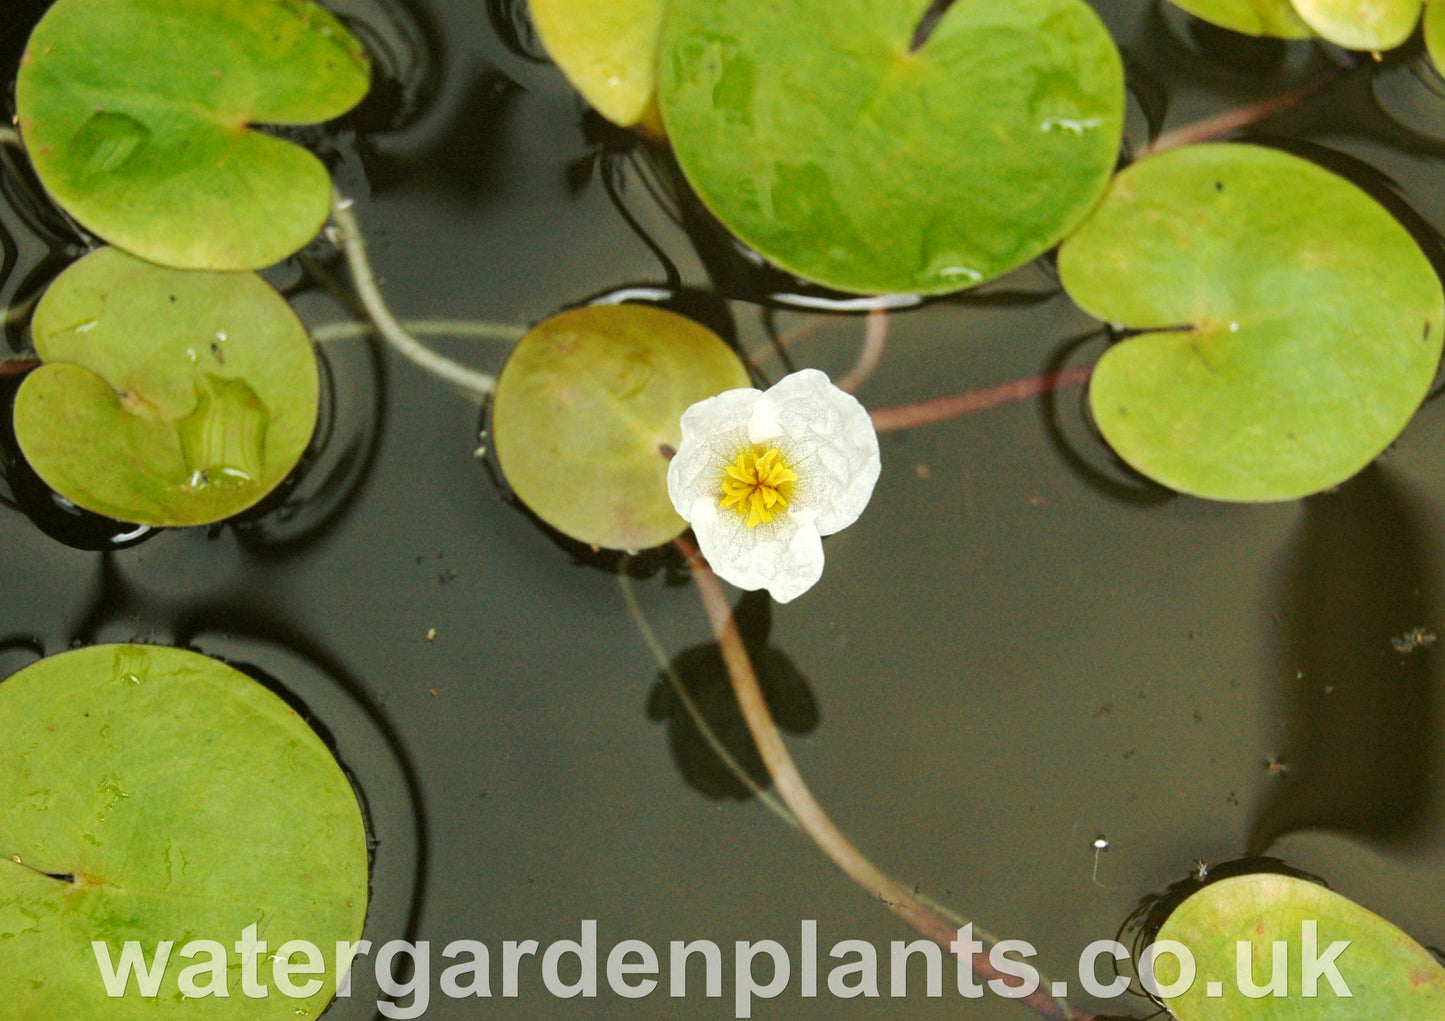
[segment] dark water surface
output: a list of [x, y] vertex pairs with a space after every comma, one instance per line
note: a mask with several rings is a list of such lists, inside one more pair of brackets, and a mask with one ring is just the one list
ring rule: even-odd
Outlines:
[[[1003, 936], [1033, 942], [1046, 972], [1068, 979], [1085, 944], [1112, 936], [1140, 898], [1186, 876], [1193, 864], [1264, 852], [1317, 875], [1429, 945], [1445, 944], [1441, 648], [1408, 640], [1445, 631], [1445, 402], [1429, 404], [1379, 463], [1332, 494], [1280, 505], [1227, 506], [1159, 493], [1118, 468], [1085, 423], [1077, 390], [883, 438], [883, 475], [866, 515], [827, 544], [828, 567], [818, 588], [788, 606], [746, 605], [799, 766], [835, 819], [882, 867]], [[328, 344], [334, 422], [322, 457], [289, 506], [239, 527], [167, 531], [107, 555], [56, 542], [20, 511], [0, 512], [4, 673], [77, 641], [180, 642], [256, 669], [310, 709], [365, 792], [379, 845], [368, 938], [432, 941], [431, 1018], [731, 1018], [732, 941], [778, 939], [797, 957], [800, 919], [816, 919], [823, 951], [842, 938], [886, 944], [912, 935], [705, 758], [628, 614], [616, 575], [575, 561], [501, 493], [476, 455], [478, 410], [444, 385], [356, 340]], [[368, 235], [384, 290], [399, 315], [528, 323], [608, 290], [668, 283], [667, 269], [617, 210], [602, 179], [614, 173], [624, 206], [692, 288], [710, 290], [709, 273], [766, 287], [714, 242], [695, 246], [648, 195], [623, 138], [592, 120], [555, 69], [511, 49], [482, 0], [350, 0], [333, 6], [359, 21], [394, 77], [338, 131], [316, 134]], [[1037, 265], [970, 297], [892, 316], [886, 359], [859, 396], [877, 408], [1029, 375], [1060, 359], [1084, 365], [1102, 350], [1093, 324]], [[1425, 238], [1445, 226], [1445, 107], [1415, 48], [1357, 72], [1252, 135], [1317, 158], [1389, 202]], [[581, 919], [597, 919], [601, 957], [620, 939], [645, 940], [664, 954], [669, 940], [713, 939], [728, 963], [722, 998], [652, 996], [565, 1001], [546, 993], [533, 957], [515, 999], [451, 1001], [435, 988], [446, 942], [577, 939]], [[1242, 46], [1145, 2], [1095, 3], [1125, 50], [1136, 95], [1129, 138], [1144, 141], [1150, 115], [1172, 127], [1269, 94], [1325, 66], [1308, 44]], [[885, 966], [878, 1000], [801, 999], [796, 981], [757, 1018], [1023, 1018], [1008, 1002], [926, 998], [915, 973], [907, 1000], [890, 999]], [[3, 302], [33, 294], [61, 265], [32, 223], [8, 161]], [[636, 597], [670, 657], [708, 642], [696, 593], [657, 574], [636, 583]], [[790, 354], [840, 376], [853, 362], [864, 321], [782, 312], [778, 329], [819, 324]], [[756, 352], [769, 340], [758, 304], [728, 304], [742, 346]], [[43, 5], [8, 2], [0, 18], [10, 60]], [[723, 704], [705, 651], [681, 661], [706, 706]], [[506, 345], [457, 340], [445, 350], [470, 364], [499, 369]], [[319, 287], [295, 299], [313, 327], [347, 314]], [[365, 973], [336, 1019], [371, 1018], [376, 985]], [[1100, 1008], [1143, 1017], [1150, 1004], [1120, 1000]], [[292, 265], [272, 278], [300, 289], [309, 278]]]

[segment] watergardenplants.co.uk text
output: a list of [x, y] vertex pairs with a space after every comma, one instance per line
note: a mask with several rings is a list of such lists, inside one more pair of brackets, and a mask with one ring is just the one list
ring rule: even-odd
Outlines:
[[[177, 986], [185, 998], [228, 997], [231, 952], [239, 956], [242, 996], [308, 998], [321, 992], [329, 965], [337, 979], [337, 996], [350, 996], [352, 967], [358, 958], [371, 956], [381, 998], [376, 1007], [386, 1019], [422, 1018], [433, 996], [431, 944], [392, 939], [374, 950], [371, 941], [338, 942], [330, 958], [315, 944], [295, 939], [271, 949], [252, 924], [231, 947], [215, 940], [190, 940], [173, 955], [174, 941], [160, 941], [148, 957], [140, 942], [127, 941], [116, 956], [104, 940], [91, 943], [107, 995], [157, 997], [169, 967], [178, 969]], [[821, 984], [817, 922], [804, 919], [795, 955], [778, 940], [735, 941], [731, 953], [731, 990], [736, 1018], [751, 1018], [755, 1000], [779, 998], [796, 979], [798, 996], [877, 997], [883, 994], [878, 949], [866, 940], [844, 939], [832, 944]], [[502, 941], [497, 954], [479, 940], [450, 941], [439, 956], [452, 963], [440, 971], [437, 987], [447, 998], [517, 997], [524, 970], [537, 967], [546, 993], [559, 998], [596, 997], [599, 989], [597, 921], [583, 920], [579, 940], [557, 940], [543, 949], [536, 940]], [[721, 998], [724, 987], [724, 951], [714, 940], [670, 941], [664, 971], [658, 950], [644, 940], [626, 939], [612, 944], [600, 968], [610, 992], [621, 998], [638, 999], [659, 993], [665, 978], [667, 996]], [[1289, 996], [1291, 967], [1298, 967], [1300, 997], [1317, 996], [1322, 979], [1336, 998], [1353, 995], [1338, 967], [1350, 941], [1335, 941], [1321, 951], [1315, 921], [1303, 921], [1297, 954], [1282, 940], [1272, 944], [1267, 980], [1258, 982], [1252, 943], [1239, 941], [1232, 984], [1246, 997]], [[951, 949], [956, 959], [950, 984], [961, 997], [1025, 998], [1038, 991], [1044, 979], [1029, 961], [1037, 952], [1024, 940], [1002, 940], [985, 949], [968, 925], [958, 930]], [[946, 955], [937, 943], [892, 941], [887, 950], [887, 996], [944, 996]], [[1167, 998], [1182, 995], [1199, 978], [1191, 950], [1174, 941], [1157, 941], [1141, 955], [1137, 968], [1140, 983], [1151, 993]], [[1130, 951], [1115, 940], [1091, 942], [1079, 957], [1078, 987], [1095, 998], [1123, 996], [1131, 983], [1116, 970]], [[1154, 963], [1172, 957], [1178, 976], [1168, 983], [1159, 982]], [[972, 962], [981, 955], [1001, 977], [982, 982], [974, 973]], [[1223, 996], [1225, 977], [1207, 977], [1206, 997]], [[1053, 981], [1046, 992], [1059, 998], [1070, 994], [1069, 982]], [[1103, 957], [1117, 963], [1106, 982], [1097, 976]]]

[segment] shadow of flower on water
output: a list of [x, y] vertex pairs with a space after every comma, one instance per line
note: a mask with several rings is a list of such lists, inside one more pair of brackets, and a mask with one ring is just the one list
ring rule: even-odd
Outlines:
[[1437, 791], [1432, 775], [1440, 717], [1440, 678], [1435, 633], [1442, 623], [1437, 581], [1427, 567], [1432, 558], [1418, 502], [1375, 465], [1338, 489], [1306, 500], [1302, 531], [1290, 552], [1282, 586], [1277, 663], [1284, 723], [1282, 745], [1266, 765], [1276, 780], [1255, 811], [1247, 851], [1258, 855], [1287, 833], [1308, 829], [1334, 830], [1400, 848], [1429, 834]]
[[[819, 709], [807, 681], [785, 654], [769, 646], [772, 600], [765, 591], [744, 593], [733, 613], [773, 717], [781, 730], [794, 735], [810, 734], [820, 723]], [[717, 739], [757, 787], [764, 790], [772, 783], [752, 740], [731, 687], [718, 645], [710, 643], [685, 649], [672, 662], [671, 671]], [[647, 705], [648, 719], [666, 723], [672, 757], [687, 784], [710, 799], [747, 800], [753, 792], [719, 757], [695, 723], [682, 699], [665, 673], [650, 692]]]

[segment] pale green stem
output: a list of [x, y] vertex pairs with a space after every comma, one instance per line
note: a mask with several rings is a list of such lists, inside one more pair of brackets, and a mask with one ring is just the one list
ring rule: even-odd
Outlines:
[[617, 575], [629, 615], [674, 693], [682, 704], [700, 734], [733, 776], [737, 779], [772, 812], [789, 825], [797, 829], [798, 823], [776, 797], [759, 786], [722, 743], [710, 726], [672, 666], [636, 600], [630, 578], [624, 571]]
[[882, 309], [874, 309], [869, 312], [866, 318], [864, 337], [855, 365], [835, 386], [848, 393], [855, 393], [871, 375], [880, 363], [883, 357], [887, 334], [887, 312]]
[[16, 129], [7, 127], [0, 127], [0, 144], [20, 147], [22, 144], [20, 136]]
[[[526, 328], [518, 325], [464, 320], [410, 320], [401, 322], [401, 327], [414, 336], [444, 336], [502, 341], [515, 343], [525, 334]], [[312, 339], [318, 343], [357, 338], [378, 334], [380, 330], [371, 322], [341, 321], [321, 325], [311, 330]]]
[[479, 397], [489, 395], [495, 387], [495, 377], [460, 364], [428, 348], [411, 335], [392, 314], [380, 294], [355, 217], [351, 211], [352, 201], [333, 190], [332, 211], [336, 242], [344, 251], [358, 296], [380, 335], [394, 350], [426, 371]]

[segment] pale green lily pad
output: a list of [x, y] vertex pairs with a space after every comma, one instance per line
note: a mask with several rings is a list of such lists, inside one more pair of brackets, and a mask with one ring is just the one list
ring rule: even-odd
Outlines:
[[369, 67], [360, 45], [329, 12], [308, 0], [58, 0], [31, 35], [19, 72], [15, 94], [21, 133], [38, 176], [55, 201], [95, 234], [151, 261], [190, 269], [255, 269], [274, 263], [300, 249], [316, 234], [328, 215], [331, 187], [327, 171], [315, 157], [295, 145], [248, 129], [249, 124], [307, 124], [339, 116], [358, 102], [369, 88]]
[[1342, 482], [1370, 462], [1401, 432], [1424, 397], [1440, 359], [1445, 298], [1432, 266], [1406, 230], [1381, 206], [1350, 182], [1296, 156], [1252, 145], [1215, 144], [1183, 148], [1142, 160], [1120, 174], [1094, 216], [1060, 248], [1058, 272], [1069, 295], [1092, 316], [1145, 332], [1114, 345], [1101, 359], [1091, 381], [1090, 408], [1106, 440], [1134, 469], [1176, 490], [1213, 499], [1243, 501], [1283, 500], [1313, 493]]
[[[1389, 922], [1317, 884], [1276, 873], [1231, 877], [1206, 886], [1182, 902], [1159, 930], [1158, 940], [1174, 940], [1189, 950], [1198, 972], [1189, 990], [1167, 999], [1170, 1012], [1181, 1021], [1345, 1021], [1370, 1017], [1395, 1021], [1436, 1021], [1445, 1016], [1445, 970], [1429, 952]], [[1288, 981], [1285, 996], [1246, 997], [1237, 980], [1237, 942], [1251, 943], [1252, 970], [1247, 977], [1256, 987], [1270, 984], [1275, 941], [1288, 943]], [[1339, 995], [1328, 977], [1318, 977], [1311, 996], [1303, 984], [1308, 924], [1313, 922], [1316, 963], [1326, 957], [1335, 941], [1350, 941], [1332, 962], [1349, 997]], [[1154, 972], [1165, 989], [1181, 977], [1177, 958], [1161, 953]], [[1218, 983], [1217, 995], [1210, 996], [1210, 982]]]
[[493, 404], [492, 427], [499, 466], [516, 496], [546, 523], [575, 539], [605, 549], [640, 550], [665, 543], [687, 529], [668, 497], [666, 478], [670, 454], [681, 442], [680, 417], [689, 406], [723, 391], [752, 385], [738, 356], [715, 334], [691, 320], [671, 312], [643, 305], [602, 305], [569, 310], [541, 322], [518, 343], [499, 378]]
[[1243, 34], [1284, 38], [1304, 38], [1314, 35], [1313, 30], [1301, 18], [1290, 0], [1170, 0], [1176, 6], [1205, 21]]
[[89, 254], [62, 273], [42, 297], [32, 322], [33, 341], [43, 364], [28, 375], [17, 393], [14, 416], [17, 441], [28, 462], [48, 485], [81, 507], [124, 521], [160, 526], [202, 524], [227, 518], [257, 503], [290, 473], [310, 441], [318, 414], [319, 380], [315, 356], [304, 328], [281, 296], [255, 274], [182, 271], [157, 267], [111, 247]]
[[1301, 18], [1325, 39], [1344, 47], [1357, 50], [1382, 51], [1397, 47], [1409, 38], [1421, 16], [1422, 0], [1292, 0]]
[[1007, 272], [1050, 249], [1082, 220], [1101, 195], [1114, 168], [1121, 140], [1124, 96], [1120, 55], [1101, 21], [1082, 0], [1034, 0], [953, 4], [918, 50], [911, 47], [930, 0], [780, 0], [759, 5], [720, 0], [671, 0], [661, 46], [659, 93], [666, 130], [687, 179], [719, 220], [748, 245], [793, 274], [845, 291], [939, 293], [964, 289]]
[[[151, 1021], [172, 1018], [254, 1021], [288, 1021], [319, 1016], [335, 990], [335, 942], [359, 939], [367, 906], [368, 856], [363, 817], [348, 778], [314, 731], [283, 700], [240, 672], [198, 653], [163, 647], [116, 645], [85, 648], [42, 660], [0, 683], [0, 790], [0, 921], [0, 977], [9, 1017]], [[229, 997], [181, 998], [181, 968], [211, 962], [210, 951], [182, 960], [181, 951], [192, 940], [213, 940], [230, 950], [252, 924], [273, 953], [290, 939], [305, 940], [321, 948], [326, 973], [317, 992], [301, 999], [282, 995], [264, 955], [257, 975], [271, 990], [265, 1000], [243, 996], [238, 955], [230, 955]], [[156, 998], [141, 997], [134, 977], [124, 998], [108, 998], [91, 941], [104, 941], [115, 964], [128, 941], [137, 941], [149, 965], [162, 939], [175, 942]], [[198, 972], [188, 976], [197, 987], [206, 988], [212, 977]]]
[[529, 0], [531, 20], [550, 56], [580, 93], [603, 116], [622, 127], [629, 127], [647, 119], [655, 107], [657, 50], [667, 0], [610, 0], [602, 4], [591, 0]]
[[1426, 0], [1423, 18], [1423, 32], [1428, 54], [1437, 72], [1445, 76], [1445, 0]]

